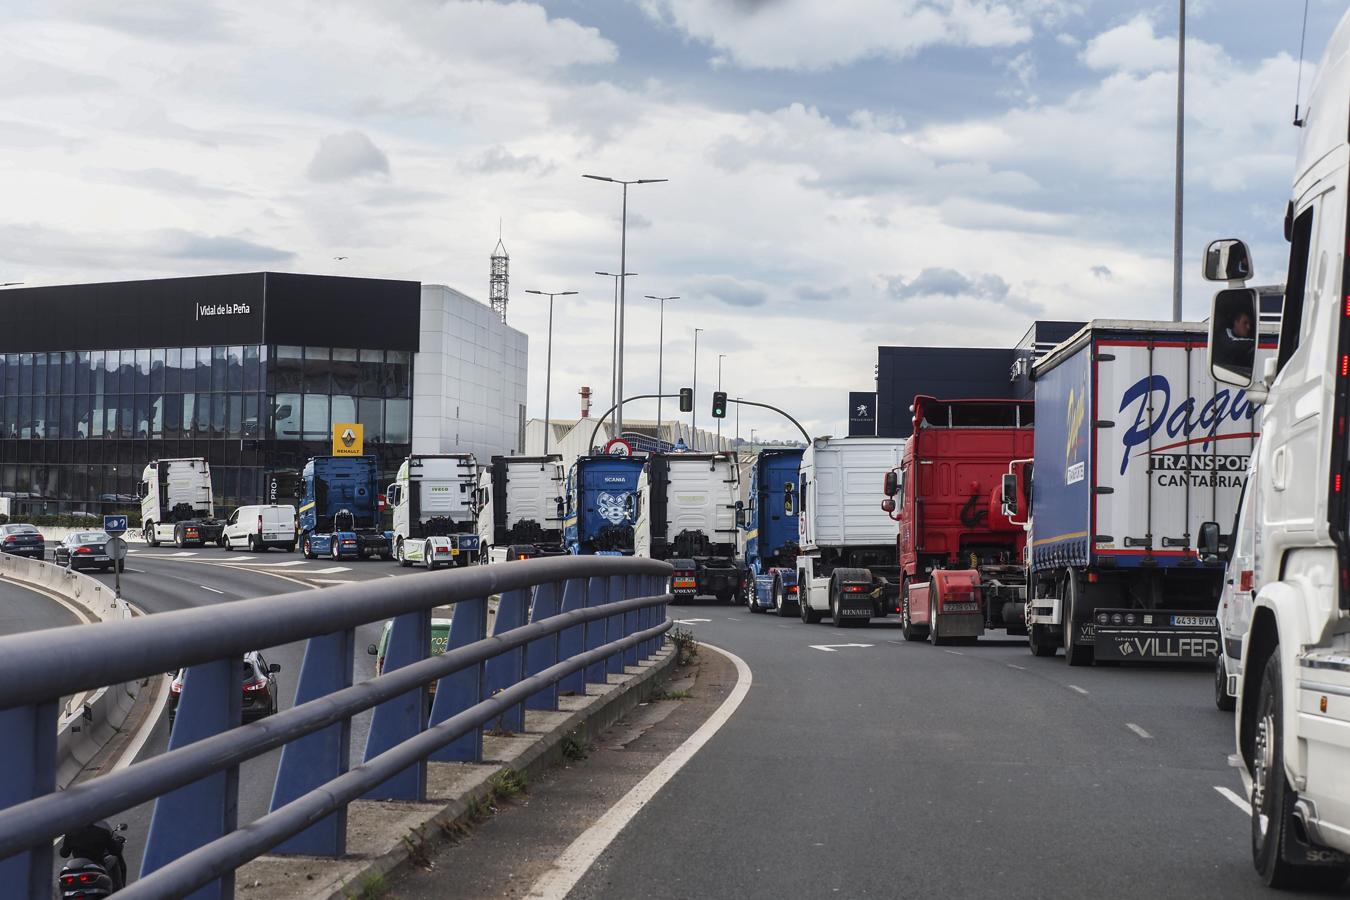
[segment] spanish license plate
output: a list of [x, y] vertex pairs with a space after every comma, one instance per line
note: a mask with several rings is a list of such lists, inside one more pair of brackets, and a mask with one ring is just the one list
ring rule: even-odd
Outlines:
[[265, 533], [263, 536], [264, 540], [276, 540], [278, 536], [274, 533]]
[[975, 601], [959, 601], [955, 602], [944, 602], [941, 607], [942, 612], [956, 612], [965, 613], [978, 611], [978, 603]]
[[1187, 616], [1175, 615], [1171, 617], [1171, 625], [1185, 627], [1200, 627], [1213, 628], [1217, 627], [1217, 621], [1216, 617], [1208, 616]]

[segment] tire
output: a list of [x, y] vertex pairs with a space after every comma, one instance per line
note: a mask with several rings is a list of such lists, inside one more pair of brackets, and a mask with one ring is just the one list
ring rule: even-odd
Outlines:
[[1284, 860], [1284, 852], [1295, 824], [1293, 813], [1295, 798], [1285, 776], [1284, 768], [1282, 675], [1278, 644], [1266, 662], [1261, 679], [1256, 708], [1256, 733], [1254, 742], [1252, 811], [1251, 826], [1253, 863], [1265, 884], [1272, 888], [1334, 888], [1344, 882], [1348, 873], [1345, 868], [1300, 866]]
[[802, 597], [800, 584], [799, 586], [799, 597], [800, 615], [801, 621], [805, 624], [819, 624], [823, 617], [823, 614], [811, 608], [808, 600]]
[[1227, 684], [1228, 680], [1224, 660], [1224, 655], [1222, 651], [1216, 659], [1215, 676], [1215, 700], [1216, 706], [1220, 711], [1231, 712], [1236, 709], [1236, 698], [1228, 695]]
[[233, 548], [227, 536], [222, 535], [222, 549], [227, 552], [231, 552]]
[[175, 526], [174, 539], [175, 546], [181, 549], [185, 548], [186, 546], [185, 530]]
[[921, 628], [913, 624], [910, 617], [910, 613], [907, 582], [902, 585], [903, 596], [902, 601], [902, 615], [901, 629], [904, 640], [911, 642], [917, 642], [923, 640], [926, 636]]
[[285, 552], [294, 552], [296, 548], [296, 542], [292, 539], [285, 547]]
[[395, 556], [399, 566], [405, 568], [410, 567], [411, 563], [406, 559], [405, 555], [404, 542], [400, 540], [396, 546]]
[[1068, 569], [1064, 585], [1064, 590], [1061, 608], [1063, 623], [1063, 641], [1066, 661], [1070, 667], [1091, 666], [1093, 662], [1094, 646], [1083, 646], [1076, 641], [1076, 625], [1078, 621], [1078, 609], [1080, 600], [1077, 574], [1072, 569]]
[[316, 559], [317, 557], [313, 550], [311, 536], [306, 534], [302, 543], [302, 552], [305, 558], [310, 559]]
[[330, 556], [333, 561], [339, 561], [341, 558], [340, 542], [335, 533], [330, 540]]
[[219, 548], [225, 548], [227, 543], [226, 538], [222, 531], [221, 537], [217, 538], [216, 543]]
[[160, 545], [153, 522], [149, 522], [143, 528], [143, 537], [148, 546], [153, 547], [159, 547]]
[[930, 622], [927, 635], [929, 642], [935, 646], [946, 646], [953, 643], [953, 639], [943, 636], [940, 631], [940, 621], [937, 611], [938, 605], [937, 588], [935, 582], [930, 579], [929, 588], [929, 606]]
[[249, 549], [251, 552], [258, 553], [263, 552], [265, 549], [260, 540], [255, 536], [249, 536]]
[[1037, 657], [1052, 657], [1056, 654], [1058, 647], [1051, 628], [1044, 625], [1032, 625], [1028, 630], [1028, 645], [1032, 654]]
[[775, 577], [772, 588], [772, 595], [777, 613], [780, 618], [787, 618], [790, 614], [786, 611], [787, 607], [787, 596], [784, 590], [780, 578]]

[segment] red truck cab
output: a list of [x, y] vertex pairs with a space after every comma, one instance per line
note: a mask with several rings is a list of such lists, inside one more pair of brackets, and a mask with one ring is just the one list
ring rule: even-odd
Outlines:
[[1012, 460], [1032, 457], [1034, 408], [1033, 402], [995, 399], [943, 400], [919, 395], [915, 398], [913, 435], [906, 443], [900, 467], [886, 475], [884, 506], [898, 523], [897, 552], [901, 573], [900, 601], [903, 633], [907, 641], [927, 638], [936, 644], [980, 637], [986, 629], [1004, 629], [1010, 634], [1025, 634], [1026, 575], [1024, 567], [1025, 529], [1005, 516], [1002, 507], [1002, 479]]

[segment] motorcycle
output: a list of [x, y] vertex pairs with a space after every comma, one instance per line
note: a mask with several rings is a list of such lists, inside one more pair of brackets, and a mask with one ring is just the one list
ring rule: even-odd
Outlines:
[[125, 838], [116, 832], [126, 831], [127, 825], [123, 823], [114, 828], [103, 820], [64, 835], [59, 853], [63, 857], [71, 857], [70, 861], [63, 866], [58, 876], [58, 889], [61, 900], [92, 900], [109, 896], [126, 885], [126, 865], [122, 853]]

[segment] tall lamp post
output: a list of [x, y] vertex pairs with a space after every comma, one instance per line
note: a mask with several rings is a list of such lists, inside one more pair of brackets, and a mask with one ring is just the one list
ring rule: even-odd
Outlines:
[[[658, 395], [663, 393], [663, 337], [664, 305], [665, 301], [677, 300], [680, 296], [663, 296], [645, 295], [645, 299], [651, 299], [659, 302], [658, 370]], [[656, 434], [658, 445], [662, 441], [661, 432], [663, 399], [659, 395], [657, 401], [657, 411], [658, 409]]]
[[577, 291], [549, 292], [527, 289], [526, 293], [547, 296], [549, 297], [548, 336], [546, 358], [546, 385], [544, 429], [543, 456], [548, 457], [549, 434], [551, 429], [550, 418], [551, 374], [551, 355], [553, 312], [553, 304], [555, 296], [563, 296], [576, 295]]
[[1174, 224], [1173, 321], [1182, 321], [1182, 252], [1184, 161], [1184, 105], [1185, 63], [1185, 0], [1179, 0], [1178, 80], [1177, 85], [1175, 157]]
[[[581, 176], [589, 179], [622, 185], [621, 242], [621, 250], [620, 273], [626, 273], [626, 207], [628, 186], [634, 184], [662, 183], [669, 179], [646, 179], [622, 180], [590, 174]], [[617, 367], [616, 391], [620, 404], [623, 394], [624, 346], [624, 318], [625, 298], [624, 283], [621, 279], [619, 286], [617, 346]], [[616, 411], [616, 434], [622, 432], [623, 412], [621, 404]]]
[[[613, 335], [611, 372], [611, 393], [614, 404], [621, 404], [621, 399], [616, 381], [619, 355], [619, 308], [620, 286], [621, 281], [638, 273], [624, 271], [622, 275], [600, 271], [594, 273], [600, 275], [614, 279], [614, 302]], [[617, 437], [619, 433], [616, 426], [615, 435]], [[622, 410], [620, 405], [616, 415]], [[620, 417], [615, 423], [621, 423]]]
[[[717, 390], [722, 391], [722, 360], [726, 358], [726, 354], [718, 354], [718, 383]], [[718, 443], [717, 450], [721, 450], [720, 442], [721, 430], [721, 419], [718, 419], [717, 426], [717, 435]]]
[[696, 426], [697, 418], [698, 397], [697, 388], [698, 348], [698, 336], [704, 329], [694, 328], [694, 335], [693, 395], [694, 401], [691, 413], [691, 440], [694, 444], [691, 449], [698, 450], [697, 428]]

